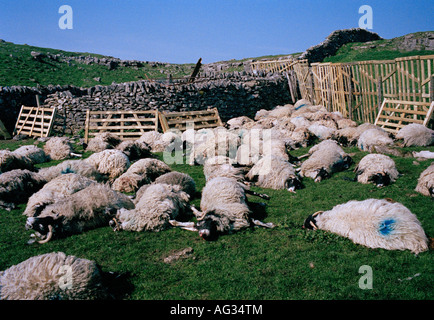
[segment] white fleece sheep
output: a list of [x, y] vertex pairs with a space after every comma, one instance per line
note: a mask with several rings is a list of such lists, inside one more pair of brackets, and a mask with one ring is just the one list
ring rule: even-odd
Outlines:
[[247, 123], [251, 123], [255, 121], [246, 116], [241, 116], [239, 117], [231, 118], [231, 119], [226, 122], [228, 123], [226, 123], [229, 129], [239, 129], [244, 127]]
[[207, 159], [204, 164], [203, 169], [204, 175], [206, 181], [216, 177], [221, 176], [233, 178], [240, 182], [244, 182], [245, 178], [243, 169], [239, 168], [235, 168], [233, 165], [234, 161], [228, 157], [224, 156], [216, 156]]
[[40, 190], [30, 196], [27, 202], [27, 207], [22, 214], [28, 217], [35, 217], [39, 215], [45, 207], [62, 199], [91, 185], [97, 185], [95, 181], [75, 173], [67, 173], [59, 176], [46, 183]]
[[75, 155], [74, 152], [73, 147], [71, 143], [69, 138], [65, 137], [52, 137], [45, 143], [44, 148], [45, 153], [52, 159], [50, 160], [64, 160], [70, 158], [70, 157]]
[[300, 189], [302, 186], [301, 182], [295, 171], [294, 166], [285, 159], [278, 156], [268, 155], [260, 159], [250, 170], [245, 177], [250, 181], [255, 182], [257, 186], [264, 188], [268, 188], [277, 190], [282, 189], [286, 189], [291, 192], [295, 192], [295, 189]]
[[197, 189], [196, 188], [196, 184], [193, 178], [189, 175], [185, 173], [174, 171], [163, 174], [154, 180], [153, 184], [158, 184], [179, 185], [182, 191], [186, 192], [190, 196], [190, 200], [191, 199], [196, 196]]
[[113, 149], [117, 147], [122, 141], [118, 135], [108, 132], [103, 132], [95, 135], [95, 137], [91, 138], [86, 148], [86, 151], [99, 152], [100, 152], [107, 149]]
[[418, 179], [418, 182], [415, 191], [416, 191], [426, 196], [430, 196], [430, 197], [434, 198], [434, 164], [433, 162], [430, 166], [421, 173]]
[[117, 178], [129, 168], [130, 162], [128, 158], [122, 151], [114, 149], [107, 149], [100, 152], [93, 154], [83, 161], [85, 161], [95, 166], [100, 174], [107, 175], [109, 179], [113, 180]]
[[0, 150], [0, 173], [10, 171], [10, 170], [21, 169], [33, 170], [34, 168], [33, 163], [30, 158], [17, 154], [13, 152], [8, 149], [3, 149], [5, 150]]
[[197, 228], [201, 237], [207, 240], [213, 239], [220, 234], [229, 234], [248, 227], [254, 224], [266, 227], [274, 227], [270, 222], [268, 225], [251, 218], [252, 211], [250, 210], [246, 195], [247, 186], [239, 182], [232, 178], [222, 177], [218, 177], [208, 181], [202, 191], [202, 196], [200, 205], [201, 213], [193, 208], [193, 211], [198, 218]]
[[362, 201], [350, 201], [346, 203], [335, 206], [330, 211], [318, 212], [308, 217], [305, 222], [304, 226], [308, 228], [319, 229], [332, 232], [348, 238], [354, 242], [372, 248], [381, 248], [389, 250], [409, 250], [416, 254], [428, 250], [428, 239], [418, 219], [410, 210], [400, 203], [393, 203], [386, 200], [370, 199]]
[[413, 123], [405, 126], [399, 130], [395, 137], [397, 139], [402, 139], [405, 147], [412, 146], [429, 146], [434, 144], [434, 131], [420, 124]]
[[0, 300], [86, 300], [107, 299], [109, 296], [102, 282], [102, 277], [99, 268], [95, 262], [85, 259], [78, 258], [72, 255], [68, 256], [62, 252], [53, 252], [32, 257], [20, 263], [0, 272]]
[[130, 192], [137, 191], [142, 185], [151, 183], [158, 177], [163, 174], [171, 171], [170, 167], [167, 164], [160, 160], [151, 158], [147, 158], [145, 159], [141, 159], [132, 164], [128, 169], [113, 182], [112, 189], [122, 192]]
[[148, 144], [142, 141], [134, 140], [125, 140], [118, 145], [117, 144], [116, 149], [121, 151], [125, 153], [128, 157], [130, 161], [139, 160], [137, 159], [147, 158], [152, 156], [151, 151], [151, 150]]
[[34, 145], [24, 145], [13, 151], [14, 154], [29, 158], [32, 162], [33, 164], [37, 164], [42, 163], [49, 161], [49, 158], [46, 154], [44, 150]]
[[399, 177], [399, 173], [397, 169], [394, 161], [389, 156], [381, 154], [368, 154], [361, 159], [359, 163], [355, 169], [357, 181], [363, 184], [374, 183], [378, 186], [386, 186], [391, 183], [395, 182], [398, 177]]
[[360, 134], [357, 143], [358, 148], [362, 151], [367, 151], [371, 152], [375, 150], [375, 146], [384, 146], [393, 144], [393, 139], [389, 137], [389, 133], [378, 127], [377, 128], [369, 129]]
[[3, 207], [9, 210], [15, 208], [15, 204], [21, 203], [25, 203], [31, 195], [41, 189], [46, 182], [38, 173], [27, 170], [16, 169], [0, 174], [0, 207]]
[[127, 208], [118, 210], [116, 217], [111, 224], [114, 230], [119, 230], [134, 231], [138, 232], [143, 231], [152, 231], [156, 232], [164, 230], [171, 227], [172, 220], [183, 220], [187, 215], [189, 207], [188, 203], [189, 199], [189, 195], [183, 191], [179, 185], [160, 184], [143, 185], [144, 192], [140, 192], [140, 197], [135, 199], [135, 208], [129, 209]]
[[100, 184], [91, 185], [67, 197], [45, 207], [37, 217], [31, 217], [27, 218], [26, 229], [33, 229], [37, 232], [36, 235], [41, 239], [38, 243], [45, 243], [51, 240], [53, 236], [67, 236], [84, 232], [84, 231], [108, 225], [110, 220], [114, 217], [117, 211], [122, 208], [130, 209], [134, 209], [134, 203], [130, 200], [128, 196], [113, 190], [108, 186]]
[[319, 182], [324, 179], [330, 177], [333, 173], [348, 169], [352, 162], [351, 157], [345, 153], [343, 149], [335, 143], [323, 141], [325, 143], [320, 146], [316, 146], [312, 147], [315, 151], [311, 154], [309, 158], [302, 163], [300, 173], [301, 177], [308, 177], [312, 179], [316, 182]]
[[66, 160], [54, 166], [47, 167], [39, 169], [38, 173], [42, 176], [45, 180], [50, 181], [59, 176], [63, 174], [70, 173], [75, 173], [80, 175], [94, 180], [102, 183], [105, 179], [104, 175], [99, 172], [94, 164], [90, 163], [85, 160], [80, 159], [78, 160]]

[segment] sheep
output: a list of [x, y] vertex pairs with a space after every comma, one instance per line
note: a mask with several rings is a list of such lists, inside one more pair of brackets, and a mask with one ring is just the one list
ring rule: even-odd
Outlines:
[[343, 150], [337, 143], [332, 143], [326, 140], [322, 147], [314, 146], [315, 150], [306, 161], [303, 162], [300, 169], [300, 175], [303, 177], [308, 177], [314, 179], [315, 182], [319, 182], [326, 178], [329, 178], [333, 173], [348, 169], [352, 162], [352, 158], [347, 154]]
[[416, 191], [426, 196], [429, 196], [434, 199], [434, 163], [431, 163], [431, 165], [421, 173], [418, 179], [418, 182], [416, 187], [415, 190]]
[[74, 156], [80, 157], [81, 155], [74, 153], [72, 145], [68, 137], [52, 137], [45, 143], [44, 148], [44, 152], [49, 156], [51, 160], [64, 160]]
[[230, 177], [235, 179], [240, 182], [245, 182], [244, 170], [241, 168], [235, 168], [233, 165], [234, 161], [228, 157], [224, 156], [216, 156], [207, 159], [204, 163], [203, 170], [206, 182], [207, 181], [215, 177], [220, 176]]
[[295, 189], [301, 189], [303, 186], [300, 179], [296, 173], [293, 165], [286, 160], [278, 156], [268, 155], [258, 161], [250, 170], [245, 177], [250, 181], [255, 181], [257, 186], [264, 188], [268, 188], [277, 190], [282, 189], [286, 189], [291, 192], [295, 193]]
[[12, 266], [5, 270], [0, 272], [0, 300], [88, 300], [107, 299], [109, 296], [107, 288], [103, 284], [101, 270], [94, 261], [80, 258], [71, 255], [69, 256], [62, 252], [52, 252], [32, 257], [18, 264]]
[[84, 232], [84, 231], [108, 225], [110, 220], [114, 217], [117, 211], [122, 208], [130, 209], [134, 209], [134, 204], [128, 196], [113, 190], [108, 186], [100, 184], [95, 184], [87, 187], [67, 197], [45, 207], [37, 217], [28, 217], [26, 223], [26, 230], [32, 229], [36, 231], [36, 237], [39, 238], [38, 243], [46, 243], [54, 237], [63, 237]]
[[134, 140], [125, 140], [118, 145], [117, 144], [116, 149], [121, 151], [127, 155], [130, 161], [139, 160], [137, 159], [147, 158], [152, 156], [151, 150], [148, 144], [142, 141]]
[[422, 227], [416, 216], [407, 208], [402, 204], [383, 199], [366, 199], [368, 200], [358, 201], [353, 200], [343, 204], [338, 205], [327, 211], [319, 211], [309, 216], [304, 223], [304, 228], [325, 230], [348, 238], [354, 242], [372, 248], [382, 248], [388, 250], [409, 250], [416, 254], [428, 250], [428, 240]]
[[85, 149], [88, 151], [96, 152], [100, 152], [107, 149], [113, 149], [117, 147], [122, 141], [118, 135], [108, 132], [97, 133], [92, 139], [90, 139], [88, 144]]
[[38, 173], [47, 181], [50, 181], [59, 176], [63, 174], [70, 173], [75, 173], [80, 175], [94, 180], [100, 182], [104, 182], [106, 177], [97, 170], [96, 166], [90, 163], [85, 160], [80, 159], [78, 160], [66, 160], [54, 166], [47, 167], [39, 169]]
[[316, 122], [312, 124], [307, 128], [307, 129], [314, 135], [320, 139], [324, 140], [334, 138], [336, 134], [336, 129], [331, 128], [320, 124], [321, 123]]
[[199, 233], [199, 236], [206, 240], [213, 240], [220, 234], [229, 234], [254, 225], [270, 228], [274, 227], [272, 223], [263, 223], [252, 218], [252, 213], [246, 195], [247, 186], [238, 182], [234, 178], [218, 177], [208, 181], [202, 191], [202, 196], [200, 206], [201, 212], [192, 207], [193, 212], [198, 219], [196, 227]]
[[75, 173], [67, 173], [53, 179], [45, 184], [41, 189], [30, 196], [27, 202], [26, 208], [22, 214], [28, 217], [35, 217], [39, 215], [45, 207], [89, 186], [96, 185], [96, 181], [90, 179]]
[[30, 158], [17, 154], [13, 152], [8, 149], [3, 149], [5, 150], [0, 150], [0, 173], [5, 172], [12, 170], [19, 169], [26, 169], [32, 171], [34, 170], [34, 166], [33, 163]]
[[246, 116], [242, 116], [234, 118], [233, 118], [227, 121], [226, 125], [227, 125], [229, 129], [238, 129], [242, 128], [245, 124], [254, 122], [255, 121]]
[[128, 169], [130, 165], [130, 160], [122, 151], [114, 149], [107, 149], [100, 152], [93, 154], [83, 161], [85, 161], [94, 165], [101, 174], [107, 175], [110, 180], [114, 180], [118, 177]]
[[156, 141], [159, 140], [162, 135], [162, 133], [155, 131], [149, 131], [144, 133], [143, 133], [139, 139], [136, 141], [141, 142], [143, 142], [150, 146], [152, 152]]
[[362, 133], [370, 129], [381, 129], [375, 125], [370, 123], [364, 123], [359, 126], [353, 126], [342, 128], [338, 130], [337, 131], [337, 139], [342, 145], [346, 145], [348, 146], [352, 145], [356, 145], [359, 138]]
[[172, 185], [179, 185], [182, 191], [186, 192], [190, 197], [190, 199], [195, 198], [197, 191], [196, 184], [193, 178], [189, 175], [185, 173], [174, 171], [163, 174], [154, 180], [154, 184], [162, 183]]
[[395, 137], [397, 139], [402, 139], [404, 147], [413, 146], [429, 146], [434, 144], [434, 131], [420, 124], [413, 123], [405, 126], [399, 130]]
[[396, 168], [395, 162], [389, 156], [381, 154], [368, 154], [362, 158], [356, 168], [355, 167], [356, 176], [355, 180], [363, 184], [367, 184], [372, 182], [378, 187], [386, 186], [396, 181], [400, 174]]
[[369, 129], [360, 134], [357, 143], [358, 148], [362, 151], [367, 151], [371, 152], [374, 151], [375, 146], [379, 146], [392, 145], [393, 143], [393, 139], [389, 137], [389, 133], [378, 127], [377, 128]]
[[0, 207], [3, 207], [8, 210], [15, 208], [15, 204], [21, 203], [25, 203], [31, 195], [41, 189], [46, 182], [38, 173], [27, 170], [17, 169], [0, 174]]
[[38, 164], [43, 163], [49, 161], [49, 157], [46, 154], [44, 150], [34, 145], [24, 145], [13, 151], [14, 154], [29, 158], [33, 164]]
[[171, 171], [170, 167], [167, 164], [160, 160], [151, 158], [147, 158], [145, 159], [141, 159], [132, 164], [128, 169], [113, 182], [112, 189], [122, 192], [130, 192], [137, 191], [142, 185], [151, 183], [158, 177], [163, 174], [167, 173]]
[[[148, 231], [157, 232], [169, 229], [172, 225], [177, 226], [176, 220], [183, 220], [189, 217], [189, 195], [185, 192], [181, 190], [181, 186], [158, 183], [158, 184], [145, 185], [139, 191], [143, 188], [144, 190], [135, 201], [135, 209], [126, 208], [120, 209], [110, 223], [114, 231], [124, 230], [129, 231]], [[193, 226], [190, 222], [188, 225]]]

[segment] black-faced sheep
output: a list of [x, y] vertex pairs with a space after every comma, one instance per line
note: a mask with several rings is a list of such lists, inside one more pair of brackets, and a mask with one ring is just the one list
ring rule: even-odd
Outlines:
[[433, 162], [430, 166], [421, 173], [418, 179], [418, 182], [415, 191], [416, 191], [426, 196], [431, 196], [429, 197], [434, 198], [434, 164]]
[[272, 228], [274, 224], [268, 223], [263, 223], [252, 218], [252, 212], [247, 201], [246, 192], [247, 186], [231, 178], [222, 177], [218, 177], [208, 181], [202, 191], [202, 195], [200, 207], [201, 212], [197, 211], [196, 209], [192, 208], [198, 219], [197, 228], [201, 237], [206, 240], [213, 240], [220, 234], [229, 234], [248, 227], [255, 225]]
[[58, 237], [81, 233], [87, 230], [108, 225], [110, 220], [116, 215], [117, 210], [123, 208], [130, 209], [134, 209], [134, 203], [125, 195], [115, 191], [105, 185], [97, 184], [83, 189], [67, 197], [45, 207], [37, 217], [31, 217], [27, 218], [26, 229], [32, 229], [37, 232], [36, 236], [40, 238], [39, 243], [45, 243], [51, 240], [54, 235]]
[[410, 250], [416, 254], [428, 250], [428, 239], [417, 217], [407, 208], [399, 203], [393, 203], [386, 200], [370, 199], [362, 201], [350, 201], [346, 203], [338, 205], [327, 211], [320, 211], [308, 217], [304, 224], [304, 228], [325, 230], [348, 238], [354, 242], [372, 248], [381, 248], [389, 250]]
[[233, 165], [234, 161], [228, 157], [224, 156], [214, 156], [216, 157], [211, 157], [206, 160], [203, 167], [204, 176], [206, 181], [216, 177], [221, 176], [233, 178], [240, 182], [244, 182], [245, 180], [244, 170], [240, 168], [235, 168]]
[[[176, 224], [175, 220], [184, 220], [189, 216], [190, 208], [188, 203], [189, 199], [189, 195], [183, 191], [179, 185], [159, 184], [144, 185], [139, 191], [135, 201], [135, 208], [126, 208], [118, 210], [116, 217], [111, 221], [111, 225], [115, 231], [119, 230], [136, 231], [152, 231], [157, 232], [167, 229]], [[193, 227], [193, 222], [189, 224]]]
[[269, 155], [260, 159], [250, 170], [245, 177], [250, 181], [255, 182], [256, 185], [263, 188], [268, 188], [277, 190], [282, 189], [286, 189], [291, 192], [295, 192], [296, 189], [301, 189], [303, 186], [300, 179], [296, 173], [293, 165], [286, 160], [278, 156]]
[[405, 126], [399, 130], [395, 137], [397, 139], [402, 139], [404, 147], [413, 146], [429, 146], [434, 144], [434, 131], [420, 124], [413, 123]]
[[386, 131], [378, 127], [377, 128], [369, 129], [363, 132], [359, 137], [357, 143], [358, 148], [362, 151], [367, 151], [371, 152], [375, 150], [375, 146], [385, 146], [393, 144], [393, 140]]
[[128, 157], [130, 161], [132, 161], [144, 158], [148, 158], [152, 156], [151, 150], [148, 144], [144, 143], [146, 142], [135, 140], [137, 141], [131, 140], [125, 140], [118, 145], [117, 144], [116, 149], [121, 151], [125, 153]]
[[352, 163], [352, 159], [349, 155], [345, 153], [343, 149], [335, 143], [330, 143], [328, 139], [321, 143], [322, 147], [314, 146], [315, 150], [308, 159], [303, 162], [300, 169], [300, 175], [303, 177], [308, 177], [312, 179], [316, 182], [319, 182], [326, 178], [330, 178], [332, 174], [349, 168]]
[[49, 157], [46, 154], [44, 150], [34, 145], [24, 145], [13, 151], [14, 154], [29, 158], [33, 164], [37, 164], [42, 163], [49, 161]]
[[109, 298], [108, 292], [102, 281], [102, 275], [100, 269], [94, 261], [78, 258], [74, 256], [67, 256], [62, 252], [53, 252], [32, 257], [20, 263], [0, 272], [0, 300], [88, 300], [105, 299]]
[[46, 182], [38, 173], [27, 170], [16, 169], [0, 174], [0, 207], [3, 207], [9, 210], [15, 208], [15, 204], [24, 203], [28, 200], [31, 195], [41, 189]]
[[359, 163], [355, 169], [356, 175], [356, 180], [363, 184], [373, 183], [379, 187], [386, 186], [396, 181], [400, 174], [396, 168], [395, 162], [389, 156], [381, 154], [369, 154], [361, 159]]
[[26, 217], [37, 217], [45, 207], [67, 197], [68, 196], [91, 185], [97, 185], [95, 181], [78, 174], [68, 173], [59, 176], [46, 183], [40, 190], [31, 195], [28, 200], [26, 208], [23, 213]]
[[128, 158], [122, 151], [114, 149], [107, 149], [100, 152], [95, 153], [88, 157], [85, 161], [95, 166], [98, 171], [102, 174], [107, 176], [110, 180], [114, 180], [127, 170], [130, 166], [130, 162]]

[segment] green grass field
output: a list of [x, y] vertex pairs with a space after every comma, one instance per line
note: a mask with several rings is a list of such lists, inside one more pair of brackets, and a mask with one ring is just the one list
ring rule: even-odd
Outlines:
[[[434, 223], [432, 218], [434, 201], [414, 191], [419, 175], [432, 162], [392, 156], [402, 176], [393, 185], [380, 189], [372, 185], [364, 185], [343, 179], [354, 177], [354, 165], [349, 169], [319, 183], [304, 178], [305, 188], [292, 194], [285, 190], [280, 191], [251, 187], [255, 190], [269, 194], [271, 198], [267, 203], [267, 216], [263, 221], [272, 222], [277, 226], [273, 229], [249, 229], [230, 235], [221, 236], [217, 241], [207, 242], [201, 239], [197, 233], [179, 229], [172, 229], [157, 233], [113, 232], [109, 226], [43, 244], [27, 244], [31, 232], [24, 229], [26, 217], [22, 215], [25, 203], [10, 212], [0, 209], [0, 271], [32, 256], [55, 251], [62, 251], [67, 254], [94, 260], [106, 271], [128, 273], [132, 290], [122, 297], [129, 300], [152, 299], [191, 299], [318, 300], [354, 299], [361, 300], [430, 300], [434, 298], [433, 251], [424, 252], [416, 256], [408, 251], [389, 251], [381, 249], [372, 249], [355, 244], [345, 238], [322, 231], [305, 230], [300, 227], [307, 216], [319, 210], [327, 210], [338, 204], [353, 200], [361, 200], [369, 198], [389, 198], [402, 203], [416, 214], [428, 236], [434, 237]], [[202, 166], [172, 165], [172, 169], [190, 174], [195, 179], [198, 189], [202, 189], [205, 183]], [[359, 281], [363, 275], [358, 269], [366, 264], [373, 269], [373, 288], [364, 290], [359, 287]], [[168, 264], [163, 259], [190, 246], [194, 252], [185, 258]], [[32, 144], [33, 139], [22, 142], [0, 141], [0, 149], [8, 148], [12, 150], [23, 144]], [[345, 148], [346, 152], [354, 153], [353, 158], [356, 164], [366, 153], [354, 148]], [[294, 157], [306, 153], [308, 147], [290, 152]], [[406, 148], [407, 152], [421, 149], [434, 151], [434, 147], [424, 148]], [[195, 199], [191, 202], [199, 207], [200, 199]], [[53, 165], [59, 162], [50, 162], [39, 166]], [[250, 198], [254, 203], [265, 200]]]

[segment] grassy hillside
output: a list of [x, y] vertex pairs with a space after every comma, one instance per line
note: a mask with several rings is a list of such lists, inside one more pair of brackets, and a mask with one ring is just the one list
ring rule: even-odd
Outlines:
[[[71, 85], [87, 87], [93, 86], [98, 84], [103, 85], [109, 85], [114, 81], [118, 83], [150, 78], [152, 79], [165, 78], [170, 74], [175, 78], [191, 74], [195, 64], [167, 64], [163, 67], [155, 66], [148, 64], [141, 68], [127, 67], [118, 67], [113, 70], [109, 70], [107, 66], [101, 65], [80, 63], [71, 59], [71, 62], [56, 61], [43, 56], [39, 62], [30, 55], [33, 50], [42, 53], [60, 54], [69, 57], [90, 55], [96, 57], [103, 58], [104, 56], [96, 54], [69, 52], [53, 49], [14, 44], [10, 42], [0, 42], [0, 86], [24, 85], [28, 86], [45, 85]], [[94, 80], [101, 77], [100, 81]], [[160, 72], [163, 68], [164, 73]]]
[[[32, 256], [55, 251], [62, 251], [67, 254], [94, 260], [101, 265], [103, 271], [111, 271], [129, 274], [128, 280], [132, 288], [122, 299], [185, 299], [310, 300], [314, 299], [339, 300], [434, 300], [432, 265], [433, 261], [432, 252], [424, 252], [416, 256], [408, 251], [390, 251], [382, 249], [372, 249], [358, 245], [347, 239], [327, 232], [301, 229], [301, 225], [307, 216], [319, 210], [328, 210], [338, 204], [353, 200], [388, 197], [405, 205], [417, 216], [428, 236], [434, 236], [434, 222], [432, 218], [433, 200], [414, 191], [419, 175], [432, 162], [392, 156], [402, 176], [392, 185], [382, 188], [349, 181], [344, 179], [354, 177], [355, 164], [348, 170], [334, 175], [329, 179], [316, 183], [309, 179], [304, 179], [305, 188], [293, 194], [285, 190], [274, 190], [251, 187], [256, 191], [269, 194], [271, 198], [267, 203], [265, 222], [272, 222], [277, 226], [273, 229], [249, 229], [230, 235], [221, 236], [217, 241], [207, 242], [199, 238], [197, 233], [184, 230], [172, 229], [157, 233], [147, 232], [114, 232], [108, 226], [65, 238], [53, 240], [45, 244], [27, 245], [31, 232], [24, 229], [26, 218], [23, 214], [25, 203], [10, 212], [0, 209], [0, 271]], [[206, 185], [202, 167], [177, 164], [172, 169], [190, 174], [195, 180], [199, 191]], [[363, 274], [359, 273], [359, 267], [369, 265], [373, 271], [373, 289], [362, 290], [359, 286], [359, 281]], [[163, 259], [189, 247], [193, 250], [191, 255], [170, 263], [165, 263]], [[0, 150], [8, 147], [13, 150], [22, 144], [32, 144], [34, 140], [0, 142]], [[345, 148], [346, 152], [352, 152], [356, 164], [366, 153], [354, 148]], [[307, 153], [308, 147], [290, 152], [295, 156]], [[426, 149], [434, 151], [434, 147], [426, 148], [406, 148], [405, 151]], [[37, 166], [53, 166], [59, 161], [41, 164]], [[198, 207], [201, 199], [194, 199], [192, 203]], [[249, 198], [254, 202], [265, 201], [257, 198]]]

